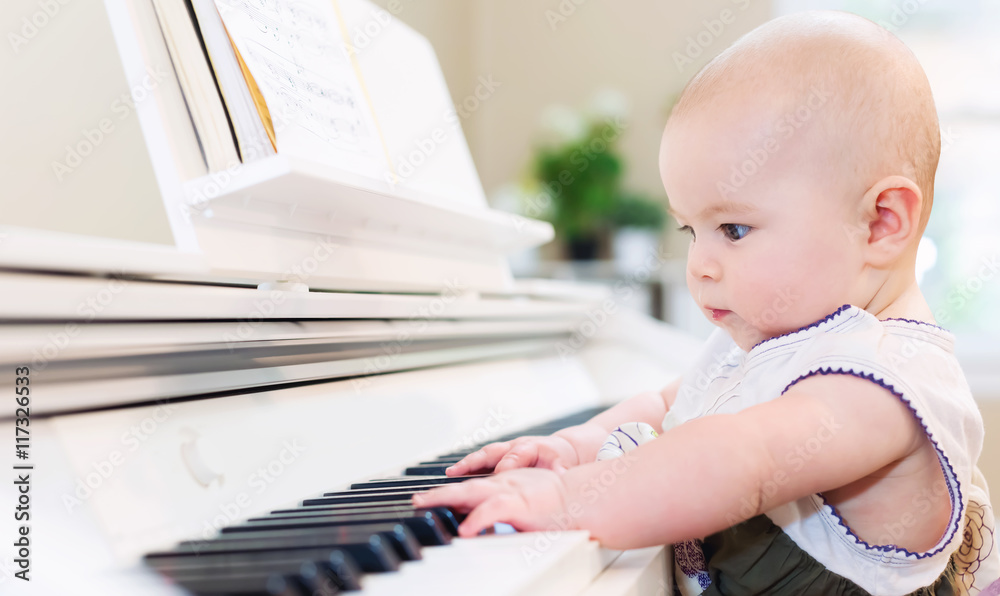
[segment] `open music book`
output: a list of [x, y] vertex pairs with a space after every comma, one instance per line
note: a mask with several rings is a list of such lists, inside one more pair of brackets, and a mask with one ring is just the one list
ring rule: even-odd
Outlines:
[[399, 180], [378, 122], [356, 49], [350, 39], [341, 4], [335, 0], [266, 0], [251, 3], [246, 0], [152, 0], [209, 171], [221, 171], [240, 161], [246, 163], [278, 153], [295, 158], [303, 158], [394, 184]]

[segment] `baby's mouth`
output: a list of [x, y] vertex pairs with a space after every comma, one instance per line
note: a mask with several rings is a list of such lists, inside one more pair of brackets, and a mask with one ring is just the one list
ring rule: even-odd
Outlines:
[[712, 309], [708, 309], [711, 313], [713, 320], [717, 321], [722, 319], [732, 312], [731, 311], [720, 309]]

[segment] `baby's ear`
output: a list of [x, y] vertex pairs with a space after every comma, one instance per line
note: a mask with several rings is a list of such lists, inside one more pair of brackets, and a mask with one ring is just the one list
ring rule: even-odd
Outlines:
[[920, 188], [911, 180], [903, 176], [893, 175], [880, 180], [867, 191], [863, 200], [863, 208], [868, 230], [867, 247], [868, 259], [871, 264], [878, 267], [891, 265], [912, 246], [919, 240], [919, 229], [923, 198]]

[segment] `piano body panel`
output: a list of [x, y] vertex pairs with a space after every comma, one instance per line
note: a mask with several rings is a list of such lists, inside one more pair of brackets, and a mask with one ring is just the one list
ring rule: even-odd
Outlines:
[[115, 321], [238, 321], [252, 323], [267, 320], [362, 319], [424, 320], [483, 319], [569, 319], [573, 321], [584, 315], [590, 304], [579, 300], [534, 300], [511, 293], [496, 293], [484, 296], [461, 280], [440, 280], [437, 291], [420, 293], [296, 292], [277, 290], [258, 290], [254, 285], [225, 285], [218, 281], [213, 284], [159, 282], [123, 273], [121, 278], [42, 274], [23, 272], [4, 272], [0, 277], [0, 290], [5, 296], [0, 308], [0, 317], [6, 321], [57, 322], [64, 325], [72, 322]]
[[[577, 324], [569, 338], [560, 342], [569, 353], [577, 356], [606, 400], [616, 402], [644, 391], [658, 391], [671, 382], [692, 364], [700, 351], [703, 341], [672, 326], [630, 309], [619, 307], [610, 312], [601, 301], [601, 306], [593, 306]], [[672, 372], [664, 376], [664, 365]], [[584, 340], [582, 349], [573, 348]], [[603, 320], [597, 315], [605, 312]]]
[[[18, 578], [13, 574], [24, 570], [16, 561], [15, 550], [7, 547], [0, 555], [0, 594], [35, 596], [50, 596], [54, 594], [109, 595], [181, 596], [183, 592], [166, 585], [160, 578], [134, 565], [124, 564], [115, 551], [113, 537], [108, 535], [99, 518], [90, 507], [70, 507], [63, 497], [74, 495], [77, 474], [69, 457], [69, 450], [80, 446], [76, 443], [62, 441], [52, 420], [41, 419], [31, 422], [30, 469], [31, 479], [29, 519], [16, 521], [11, 513], [0, 516], [0, 531], [12, 543], [22, 523], [29, 525], [30, 556], [29, 582]], [[19, 498], [17, 488], [8, 480], [0, 484], [0, 500], [12, 509]], [[14, 458], [13, 449], [8, 449], [3, 460], [9, 473], [12, 466], [25, 463]], [[14, 437], [14, 424], [4, 420], [0, 425], [0, 433], [5, 437]]]
[[585, 302], [527, 300], [516, 295], [489, 297], [461, 293], [381, 295], [340, 292], [298, 292], [137, 280], [5, 273], [0, 279], [0, 291], [11, 298], [0, 306], [0, 319], [14, 322], [0, 338], [0, 362], [15, 366], [29, 364], [49, 389], [48, 399], [34, 405], [40, 413], [156, 400], [290, 383], [385, 373], [407, 369], [543, 351], [571, 331], [586, 307]]
[[49, 399], [43, 412], [58, 411], [73, 411], [77, 407], [80, 391], [100, 396], [105, 404], [127, 403], [139, 395], [143, 396], [142, 402], [201, 394], [226, 393], [242, 390], [258, 391], [262, 388], [309, 382], [320, 382], [331, 379], [356, 377], [362, 374], [384, 374], [401, 370], [528, 353], [546, 348], [544, 340], [499, 342], [479, 346], [471, 345], [389, 355], [371, 349], [355, 358], [323, 362], [269, 366], [266, 357], [257, 358], [259, 367], [239, 370], [229, 370], [113, 379], [100, 378], [86, 382], [67, 381], [54, 383], [49, 391]]
[[[34, 442], [46, 449], [33, 451], [32, 459], [39, 471], [36, 493], [46, 495], [33, 524], [39, 535], [59, 535], [72, 529], [91, 540], [98, 534], [102, 548], [85, 549], [73, 555], [104, 577], [121, 574], [121, 581], [146, 581], [139, 559], [146, 552], [167, 549], [180, 540], [207, 538], [217, 529], [363, 479], [395, 475], [407, 465], [582, 409], [626, 397], [631, 389], [657, 390], [681, 373], [684, 363], [660, 358], [697, 342], [665, 325], [621, 310], [574, 353], [560, 353], [553, 343], [548, 356], [532, 355], [434, 367], [191, 401], [178, 401], [48, 417], [33, 422]], [[595, 578], [609, 561], [603, 548], [599, 555], [582, 550], [570, 559], [581, 570], [554, 574]], [[65, 553], [49, 553], [54, 543], [41, 540], [33, 558], [62, 560]], [[38, 383], [33, 401], [44, 401], [45, 384]], [[642, 352], [642, 345], [659, 346], [661, 354]], [[15, 497], [8, 484], [0, 489], [6, 500]], [[3, 432], [13, 434], [12, 423], [4, 421]], [[59, 574], [47, 569], [46, 577]]]

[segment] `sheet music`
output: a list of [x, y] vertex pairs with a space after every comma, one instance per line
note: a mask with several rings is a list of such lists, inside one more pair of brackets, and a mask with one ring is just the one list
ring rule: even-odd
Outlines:
[[370, 105], [365, 96], [348, 53], [333, 3], [329, 0], [215, 0], [219, 13], [265, 98], [273, 120], [279, 153], [327, 163], [336, 167], [381, 180], [390, 168]]

